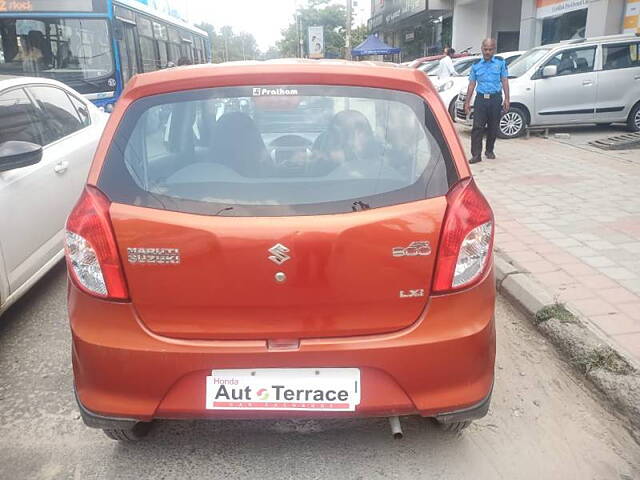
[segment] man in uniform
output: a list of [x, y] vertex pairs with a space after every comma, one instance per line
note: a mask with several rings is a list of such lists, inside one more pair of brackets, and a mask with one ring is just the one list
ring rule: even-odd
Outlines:
[[[495, 159], [494, 148], [501, 113], [509, 110], [510, 106], [509, 93], [508, 74], [505, 61], [495, 56], [496, 50], [496, 40], [487, 38], [482, 43], [482, 59], [473, 64], [469, 76], [469, 83], [464, 108], [467, 116], [470, 112], [470, 102], [477, 85], [477, 93], [474, 105], [474, 113], [471, 148], [472, 157], [468, 163], [476, 163], [481, 161], [483, 133], [486, 125], [487, 134], [485, 155], [487, 159]], [[504, 89], [504, 101], [502, 93]]]

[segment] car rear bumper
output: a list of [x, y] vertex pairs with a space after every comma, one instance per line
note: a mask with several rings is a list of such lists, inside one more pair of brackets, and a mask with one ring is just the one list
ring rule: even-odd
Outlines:
[[[495, 344], [494, 308], [495, 294], [494, 277], [492, 271], [481, 283], [466, 291], [431, 298], [421, 318], [410, 327], [390, 334], [345, 338], [301, 340], [296, 350], [269, 350], [265, 341], [197, 341], [172, 339], [158, 336], [146, 329], [130, 303], [107, 302], [86, 295], [71, 285], [69, 289], [69, 310], [73, 341], [73, 364], [77, 397], [85, 422], [90, 426], [101, 428], [122, 428], [136, 421], [149, 421], [155, 418], [279, 418], [337, 416], [383, 416], [417, 414], [437, 418], [444, 422], [478, 418], [487, 412], [494, 376]], [[231, 411], [205, 409], [205, 379], [213, 368], [301, 368], [305, 367], [358, 367], [361, 372], [361, 401], [355, 412]]]
[[461, 124], [465, 126], [472, 127], [473, 125], [473, 105], [468, 116], [464, 110], [464, 102], [458, 99], [456, 101], [455, 115], [456, 117], [456, 122]]

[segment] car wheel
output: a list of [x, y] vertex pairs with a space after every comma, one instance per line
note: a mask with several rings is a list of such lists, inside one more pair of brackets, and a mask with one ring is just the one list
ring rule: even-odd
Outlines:
[[511, 109], [500, 117], [499, 123], [498, 134], [499, 138], [508, 139], [515, 138], [521, 136], [524, 132], [527, 126], [527, 118], [523, 110], [517, 107], [511, 107]]
[[441, 431], [450, 433], [454, 433], [459, 434], [469, 426], [472, 422], [471, 420], [458, 422], [446, 423], [440, 422], [436, 420], [436, 423]]
[[456, 103], [457, 97], [454, 97], [454, 98], [451, 102], [448, 109], [450, 115], [454, 123], [455, 121], [456, 123]]
[[631, 132], [636, 132], [640, 131], [640, 103], [637, 103], [631, 111], [628, 118], [627, 125], [628, 130], [633, 131]]
[[125, 442], [139, 441], [148, 435], [151, 426], [151, 422], [137, 422], [133, 428], [129, 429], [102, 429], [106, 436], [114, 440]]

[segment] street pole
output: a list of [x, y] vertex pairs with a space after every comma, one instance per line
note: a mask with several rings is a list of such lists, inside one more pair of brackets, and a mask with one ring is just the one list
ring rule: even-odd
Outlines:
[[299, 56], [300, 58], [304, 58], [304, 37], [302, 34], [301, 29], [302, 31], [301, 20], [299, 16], [298, 17], [298, 28], [299, 48]]
[[297, 42], [296, 51], [298, 58], [303, 58], [303, 38], [301, 37], [301, 33], [300, 18], [298, 10], [298, 4], [297, 0], [294, 0], [294, 7], [295, 11], [294, 15], [296, 24]]
[[351, 34], [352, 12], [352, 0], [347, 0], [346, 23], [346, 38], [345, 43], [346, 53], [345, 58], [348, 60], [352, 60], [351, 51]]
[[226, 30], [223, 34], [224, 43], [225, 51], [225, 61], [229, 61], [228, 46], [227, 41]]

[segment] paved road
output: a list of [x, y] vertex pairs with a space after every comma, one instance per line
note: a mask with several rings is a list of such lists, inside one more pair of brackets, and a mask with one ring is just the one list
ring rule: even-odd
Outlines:
[[640, 449], [624, 428], [624, 424], [606, 411], [579, 379], [569, 374], [550, 346], [500, 298], [497, 311], [499, 350], [494, 400], [489, 416], [473, 425], [462, 438], [442, 433], [418, 418], [403, 419], [405, 438], [399, 441], [391, 439], [387, 420], [326, 421], [160, 422], [144, 444], [123, 445], [108, 439], [99, 431], [87, 429], [81, 424], [71, 394], [70, 345], [65, 314], [65, 269], [61, 264], [0, 320], [0, 479], [89, 479], [248, 478], [441, 479], [640, 479]]

